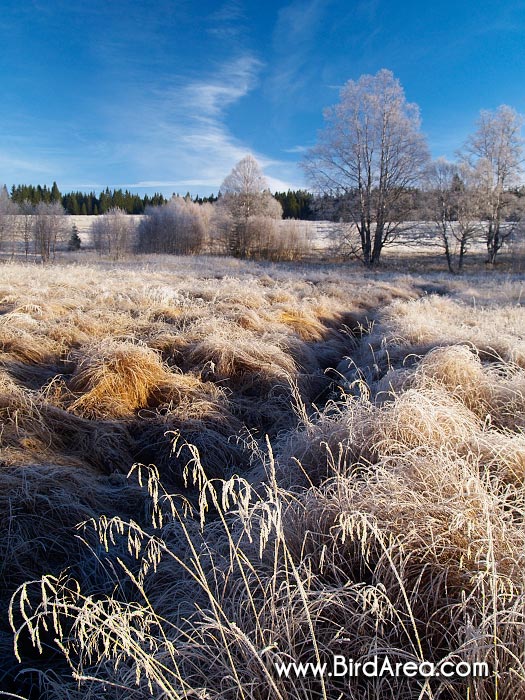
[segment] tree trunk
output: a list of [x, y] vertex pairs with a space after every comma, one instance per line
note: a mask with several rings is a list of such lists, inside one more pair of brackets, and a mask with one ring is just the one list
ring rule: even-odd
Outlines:
[[371, 262], [371, 266], [377, 266], [379, 263], [383, 245], [384, 223], [378, 221], [376, 224], [376, 228], [374, 234], [374, 241]]
[[489, 230], [492, 229], [487, 239], [487, 253], [488, 251], [487, 263], [491, 264], [495, 264], [497, 255], [501, 248], [502, 242], [501, 244], [500, 229], [499, 222], [490, 223]]
[[368, 267], [371, 263], [371, 234], [370, 227], [367, 222], [363, 219], [361, 223], [361, 228], [360, 228], [362, 251], [363, 255], [363, 259], [364, 265]]

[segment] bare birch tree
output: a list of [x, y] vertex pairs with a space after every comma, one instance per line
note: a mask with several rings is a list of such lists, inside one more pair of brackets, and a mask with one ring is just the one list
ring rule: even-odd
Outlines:
[[18, 233], [22, 243], [24, 252], [26, 259], [28, 258], [31, 247], [31, 242], [33, 230], [35, 209], [34, 205], [30, 201], [26, 199], [19, 205], [19, 217], [18, 215], [19, 222]]
[[473, 240], [482, 234], [482, 226], [479, 220], [480, 212], [475, 173], [466, 165], [453, 163], [441, 158], [433, 162], [427, 171], [426, 180], [428, 191], [428, 216], [435, 223], [440, 245], [444, 252], [448, 268], [451, 273], [460, 272], [463, 268], [466, 254]]
[[114, 207], [104, 214], [95, 218], [92, 224], [92, 230], [93, 244], [96, 250], [101, 254], [106, 254], [117, 260], [128, 253], [133, 249], [135, 233], [135, 226], [133, 221], [125, 211], [117, 207]]
[[495, 111], [481, 111], [476, 132], [468, 138], [462, 153], [462, 158], [477, 174], [480, 203], [483, 218], [487, 221], [486, 234], [487, 262], [493, 264], [504, 243], [512, 234], [514, 227], [510, 225], [504, 225], [506, 213], [512, 199], [509, 189], [518, 183], [523, 157], [523, 142], [521, 131], [524, 121], [522, 116], [508, 106], [502, 105]]
[[0, 251], [3, 251], [9, 241], [13, 246], [16, 239], [16, 216], [18, 208], [15, 202], [13, 202], [9, 196], [6, 186], [5, 185], [0, 188]]
[[357, 81], [349, 80], [341, 90], [339, 103], [325, 111], [326, 127], [320, 132], [318, 144], [307, 153], [303, 166], [310, 181], [318, 192], [345, 198], [345, 218], [354, 224], [359, 234], [361, 258], [367, 267], [379, 263], [383, 247], [400, 232], [412, 208], [410, 189], [417, 185], [428, 160], [426, 141], [419, 131], [420, 123], [418, 105], [407, 103], [402, 86], [390, 71], [383, 69], [375, 75], [364, 75]]
[[60, 203], [56, 202], [49, 203], [41, 202], [36, 206], [32, 229], [35, 249], [35, 253], [40, 256], [44, 263], [55, 257], [56, 249], [58, 244], [64, 242], [64, 238], [66, 229], [65, 223], [66, 219], [65, 211]]

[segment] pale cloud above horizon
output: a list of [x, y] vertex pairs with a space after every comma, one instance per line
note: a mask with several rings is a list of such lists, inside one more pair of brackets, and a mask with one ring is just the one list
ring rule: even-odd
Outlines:
[[[129, 170], [143, 176], [135, 181], [122, 184], [117, 178], [106, 184], [93, 185], [94, 189], [108, 186], [132, 189], [145, 189], [158, 188], [165, 192], [168, 188], [218, 190], [221, 182], [238, 160], [250, 153], [256, 157], [263, 168], [286, 168], [286, 163], [256, 151], [232, 134], [225, 121], [227, 110], [233, 107], [255, 87], [262, 63], [252, 55], [246, 54], [214, 67], [214, 71], [195, 79], [158, 81], [139, 94], [133, 89], [131, 100], [123, 100], [121, 95], [116, 95], [115, 101], [106, 103], [100, 111], [107, 139], [90, 143], [91, 154], [84, 154], [76, 160], [58, 148], [48, 164], [20, 159], [16, 155], [0, 153], [0, 166], [12, 167], [23, 174], [58, 177], [52, 170], [67, 161], [71, 170], [80, 170], [81, 166], [95, 172], [99, 160], [103, 157], [107, 165], [126, 161]], [[268, 174], [268, 181], [282, 189], [298, 186], [294, 183]], [[70, 189], [80, 188], [79, 182], [70, 181], [65, 184]]]
[[[259, 161], [269, 180], [279, 184], [282, 188], [295, 187], [296, 183], [279, 178], [272, 174], [275, 169], [286, 170], [287, 163], [258, 151], [249, 144], [235, 137], [226, 122], [228, 110], [233, 108], [255, 88], [262, 65], [253, 55], [245, 55], [220, 65], [216, 66], [216, 76], [210, 75], [163, 90], [158, 90], [150, 102], [146, 101], [140, 111], [142, 124], [148, 124], [148, 130], [163, 137], [147, 140], [136, 158], [142, 160], [142, 166], [153, 174], [160, 164], [163, 172], [173, 172], [175, 176], [172, 181], [178, 186], [202, 186], [218, 190], [223, 179], [241, 158], [250, 153]], [[182, 170], [184, 179], [179, 178]]]

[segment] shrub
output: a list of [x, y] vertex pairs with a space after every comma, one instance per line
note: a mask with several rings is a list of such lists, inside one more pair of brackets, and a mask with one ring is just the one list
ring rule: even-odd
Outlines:
[[120, 208], [112, 208], [104, 215], [95, 218], [92, 224], [92, 234], [94, 247], [99, 253], [109, 255], [116, 261], [124, 255], [129, 253], [133, 250], [135, 229], [132, 219]]
[[196, 254], [203, 250], [207, 237], [208, 208], [202, 209], [200, 205], [179, 197], [175, 197], [166, 204], [160, 207], [151, 207], [147, 209], [145, 215], [138, 228], [138, 251], [145, 253]]

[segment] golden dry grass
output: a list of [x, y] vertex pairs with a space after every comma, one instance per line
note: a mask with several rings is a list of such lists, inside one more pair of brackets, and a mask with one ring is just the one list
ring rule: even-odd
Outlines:
[[[525, 695], [525, 383], [522, 278], [456, 278], [357, 273], [333, 268], [295, 268], [201, 259], [168, 262], [152, 256], [139, 264], [36, 267], [4, 264], [0, 293], [0, 414], [2, 601], [0, 687], [21, 694], [64, 700], [169, 698], [278, 699], [517, 700]], [[363, 660], [388, 653], [394, 660], [486, 660], [488, 678], [280, 679], [272, 666], [276, 660], [327, 661], [334, 653]], [[12, 593], [11, 617], [20, 664], [11, 655], [7, 605]], [[157, 467], [138, 467], [126, 478], [133, 461]], [[78, 540], [74, 525], [86, 520]]]

